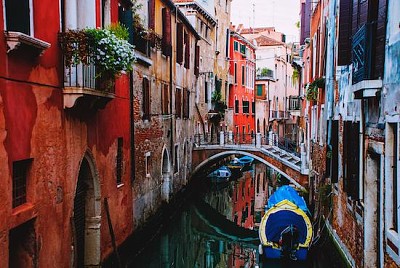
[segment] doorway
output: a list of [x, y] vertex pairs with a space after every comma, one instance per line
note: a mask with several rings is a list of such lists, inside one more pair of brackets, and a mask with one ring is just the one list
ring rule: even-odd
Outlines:
[[79, 173], [75, 194], [73, 215], [74, 251], [74, 267], [96, 266], [100, 264], [100, 236], [101, 214], [101, 207], [100, 188], [93, 162], [90, 157], [85, 156], [82, 161]]

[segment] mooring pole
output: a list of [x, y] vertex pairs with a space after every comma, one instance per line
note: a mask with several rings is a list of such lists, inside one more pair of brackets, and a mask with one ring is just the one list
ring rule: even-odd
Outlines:
[[104, 204], [107, 217], [107, 220], [110, 234], [112, 242], [113, 249], [117, 259], [117, 262], [118, 268], [122, 268], [121, 260], [118, 252], [115, 239], [115, 235], [114, 233], [112, 224], [109, 210], [108, 199], [106, 198], [104, 198]]

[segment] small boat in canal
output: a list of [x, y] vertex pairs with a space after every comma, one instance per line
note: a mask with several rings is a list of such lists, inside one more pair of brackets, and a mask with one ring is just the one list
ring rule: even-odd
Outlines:
[[239, 163], [240, 163], [244, 166], [251, 166], [252, 162], [253, 164], [254, 158], [249, 156], [248, 156], [244, 156], [238, 159]]
[[207, 177], [217, 180], [225, 181], [229, 179], [229, 177], [233, 174], [227, 166], [221, 166], [221, 167], [208, 174]]
[[304, 200], [293, 187], [286, 185], [277, 189], [270, 197], [265, 208], [265, 214], [261, 221], [259, 231], [260, 244], [259, 253], [264, 255], [267, 259], [274, 259], [289, 258], [293, 260], [306, 260], [308, 251], [311, 244], [313, 231], [311, 222], [309, 216], [309, 211]]

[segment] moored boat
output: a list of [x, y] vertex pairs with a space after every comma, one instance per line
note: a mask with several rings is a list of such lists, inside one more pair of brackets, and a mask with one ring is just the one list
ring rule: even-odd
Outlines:
[[249, 166], [253, 163], [254, 159], [253, 157], [248, 156], [244, 156], [238, 159], [239, 163], [240, 163], [244, 166]]
[[265, 255], [266, 258], [277, 259], [288, 257], [294, 260], [306, 260], [308, 251], [312, 241], [312, 225], [309, 216], [309, 212], [306, 204], [304, 200], [293, 187], [285, 185], [279, 188], [269, 197], [265, 210], [265, 214], [261, 221], [259, 231], [259, 237], [261, 242], [260, 247], [260, 253]]
[[208, 177], [216, 179], [227, 180], [232, 174], [230, 170], [227, 166], [221, 166], [221, 167], [208, 174], [207, 178]]

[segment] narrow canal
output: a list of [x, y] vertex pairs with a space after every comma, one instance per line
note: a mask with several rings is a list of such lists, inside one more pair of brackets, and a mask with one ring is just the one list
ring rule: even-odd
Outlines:
[[251, 168], [226, 182], [213, 182], [205, 178], [199, 178], [202, 182], [197, 185], [195, 191], [185, 198], [180, 207], [174, 212], [150, 240], [151, 232], [147, 235], [146, 239], [141, 238], [132, 242], [132, 250], [126, 250], [122, 257], [125, 267], [178, 267], [186, 268], [197, 267], [201, 268], [222, 267], [316, 267], [347, 267], [329, 238], [325, 235], [320, 236], [315, 242], [310, 250], [308, 260], [304, 262], [264, 260], [258, 253], [258, 227], [264, 212], [264, 206], [268, 198], [279, 185], [287, 183], [276, 173], [262, 163], [254, 163]]

